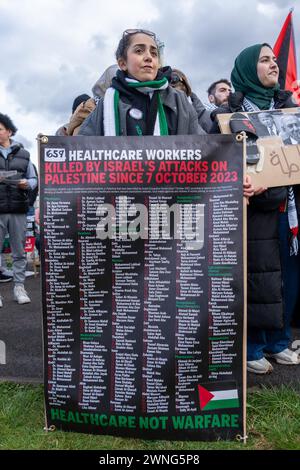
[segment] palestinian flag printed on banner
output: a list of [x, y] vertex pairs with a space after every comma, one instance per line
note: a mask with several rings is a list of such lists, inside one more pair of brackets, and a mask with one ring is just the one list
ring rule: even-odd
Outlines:
[[237, 388], [236, 383], [232, 382], [216, 382], [214, 383], [209, 383], [201, 385], [198, 385], [198, 390], [200, 410], [205, 411], [232, 408], [238, 408], [240, 405], [238, 396], [238, 392]]
[[299, 94], [300, 96], [300, 89], [297, 83], [297, 66], [294, 33], [293, 22], [292, 17], [293, 9], [291, 9], [287, 17], [273, 49], [276, 56], [280, 72], [279, 75], [279, 83], [281, 89], [292, 91], [299, 104], [300, 104]]

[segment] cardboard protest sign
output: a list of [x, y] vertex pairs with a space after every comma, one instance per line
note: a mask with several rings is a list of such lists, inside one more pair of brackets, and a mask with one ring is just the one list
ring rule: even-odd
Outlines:
[[[255, 142], [251, 137], [247, 149], [249, 154], [254, 153], [253, 145], [255, 145], [257, 156], [257, 163], [251, 164], [247, 164], [247, 173], [251, 175], [253, 183], [257, 186], [271, 187], [298, 184], [300, 183], [300, 108], [292, 108], [290, 109], [281, 109], [251, 113], [243, 113], [254, 127], [258, 138]], [[233, 114], [221, 114], [217, 116], [219, 124], [222, 133], [227, 134], [231, 134], [230, 121], [232, 118]]]

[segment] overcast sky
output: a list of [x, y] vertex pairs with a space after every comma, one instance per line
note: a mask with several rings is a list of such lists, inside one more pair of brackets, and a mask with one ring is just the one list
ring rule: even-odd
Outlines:
[[[281, 0], [120, 0], [0, 0], [0, 33], [1, 55], [0, 78], [0, 112], [10, 115], [19, 130], [18, 137], [30, 151], [33, 161], [37, 162], [36, 142], [35, 137], [40, 132], [52, 135], [58, 127], [69, 120], [73, 99], [81, 93], [91, 94], [92, 86], [105, 69], [115, 61], [114, 54], [123, 29], [140, 27], [154, 31], [165, 45], [164, 64], [182, 69], [190, 79], [193, 89], [202, 99], [206, 99], [205, 91], [211, 82], [221, 77], [229, 77], [235, 57], [244, 47], [261, 42], [274, 43], [293, 2]], [[296, 49], [300, 53], [300, 8], [295, 1], [294, 21]]]

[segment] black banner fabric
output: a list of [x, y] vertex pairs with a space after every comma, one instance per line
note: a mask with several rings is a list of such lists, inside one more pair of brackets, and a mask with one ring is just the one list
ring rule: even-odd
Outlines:
[[94, 137], [49, 137], [40, 146], [41, 208], [41, 237], [44, 255], [42, 262], [43, 310], [46, 421], [48, 426], [73, 431], [155, 439], [212, 440], [222, 438], [235, 439], [237, 435], [244, 435], [243, 330], [244, 295], [243, 278], [243, 147], [231, 136], [200, 136], [104, 138]]

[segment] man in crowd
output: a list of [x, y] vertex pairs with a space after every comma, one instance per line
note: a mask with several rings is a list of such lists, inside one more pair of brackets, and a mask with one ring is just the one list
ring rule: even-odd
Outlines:
[[[0, 247], [3, 247], [3, 241], [8, 231], [13, 261], [14, 289], [14, 299], [20, 304], [30, 303], [30, 299], [24, 287], [26, 264], [26, 255], [24, 249], [26, 230], [26, 216], [29, 206], [29, 189], [34, 190], [37, 185], [37, 177], [31, 161], [29, 152], [25, 150], [21, 144], [15, 142], [10, 138], [18, 131], [11, 119], [6, 115], [0, 113]], [[0, 307], [2, 307], [3, 302], [0, 296]]]
[[207, 91], [208, 95], [209, 104], [206, 105], [207, 109], [213, 110], [222, 105], [228, 103], [228, 97], [232, 90], [232, 87], [230, 81], [226, 79], [220, 79], [220, 80], [213, 82], [209, 87]]

